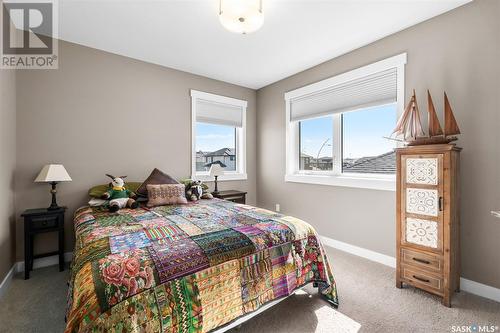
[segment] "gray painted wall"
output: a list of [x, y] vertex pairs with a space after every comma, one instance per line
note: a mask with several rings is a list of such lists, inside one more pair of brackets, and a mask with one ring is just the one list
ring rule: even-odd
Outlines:
[[[33, 180], [45, 163], [63, 163], [73, 179], [72, 183], [61, 183], [58, 187], [58, 203], [69, 207], [66, 220], [66, 251], [72, 251], [74, 243], [72, 217], [74, 210], [88, 201], [87, 190], [93, 185], [107, 183], [104, 173], [127, 174], [130, 180], [144, 180], [155, 166], [177, 178], [190, 177], [191, 167], [191, 109], [190, 88], [232, 97], [248, 101], [247, 122], [247, 165], [248, 181], [221, 182], [220, 189], [235, 188], [248, 191], [248, 199], [251, 204], [256, 204], [255, 144], [256, 122], [256, 91], [210, 79], [65, 42], [59, 42], [59, 70], [27, 70], [18, 72], [17, 85], [17, 160], [16, 183], [17, 217], [25, 208], [42, 207], [50, 205], [49, 185], [43, 184], [34, 184]], [[36, 238], [35, 247], [40, 251], [56, 246], [55, 235], [46, 234]], [[17, 259], [21, 260], [23, 256], [23, 225], [17, 223]]]
[[462, 189], [462, 277], [500, 288], [500, 268], [498, 256], [500, 233], [500, 221], [489, 214], [491, 210], [500, 208], [500, 137], [499, 133], [500, 119], [499, 85], [500, 69], [500, 27], [499, 22], [500, 0], [478, 0], [469, 4], [398, 33], [261, 89], [257, 93], [257, 148], [258, 154], [257, 173], [258, 205], [273, 210], [275, 203], [280, 203], [284, 212], [310, 222], [322, 235], [395, 257], [395, 193], [391, 192], [305, 184], [285, 183], [285, 112], [284, 93], [303, 86], [406, 51], [409, 59], [406, 68], [406, 97], [415, 87], [421, 105], [426, 105], [426, 88], [432, 92], [435, 104], [442, 113], [443, 89], [447, 92], [463, 134], [458, 143], [463, 148], [461, 181]]
[[[0, 69], [0, 198], [2, 198], [2, 203], [0, 206], [0, 283], [11, 268], [14, 260], [15, 232], [14, 203], [14, 174], [16, 163], [16, 74], [15, 70], [6, 70]], [[2, 23], [0, 16], [0, 27]]]

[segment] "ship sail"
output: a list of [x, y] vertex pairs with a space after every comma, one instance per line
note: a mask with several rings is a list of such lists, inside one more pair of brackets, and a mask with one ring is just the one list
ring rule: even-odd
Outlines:
[[427, 90], [428, 100], [428, 123], [429, 137], [443, 135], [443, 131], [440, 125], [431, 96], [429, 90]]
[[417, 138], [425, 135], [422, 126], [417, 102], [416, 97], [415, 90], [413, 90], [413, 94], [406, 108], [398, 121], [396, 126], [392, 133], [398, 136], [403, 136], [404, 141], [413, 141], [417, 140]]
[[444, 95], [444, 99], [445, 107], [444, 111], [445, 127], [444, 132], [445, 136], [460, 134], [460, 130], [457, 123], [452, 111], [452, 109], [445, 91]]

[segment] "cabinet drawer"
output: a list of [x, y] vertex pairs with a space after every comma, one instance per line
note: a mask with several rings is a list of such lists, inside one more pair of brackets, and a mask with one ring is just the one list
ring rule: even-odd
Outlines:
[[50, 228], [54, 228], [58, 226], [58, 216], [42, 216], [38, 217], [32, 217], [31, 220], [31, 226], [33, 230], [41, 230]]
[[442, 271], [443, 261], [441, 257], [436, 255], [433, 255], [412, 250], [404, 248], [401, 248], [401, 261], [405, 264], [438, 273]]
[[414, 267], [403, 265], [401, 269], [402, 269], [402, 277], [404, 281], [410, 284], [425, 290], [437, 292], [442, 292], [443, 288], [443, 278], [432, 274]]

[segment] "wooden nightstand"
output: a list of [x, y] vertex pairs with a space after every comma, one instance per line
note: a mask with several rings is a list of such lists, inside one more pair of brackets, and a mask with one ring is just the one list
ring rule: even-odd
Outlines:
[[[24, 239], [25, 243], [24, 247], [25, 253], [25, 279], [29, 279], [29, 273], [33, 268], [33, 261], [38, 258], [56, 255], [59, 255], [59, 270], [64, 271], [64, 218], [66, 207], [61, 207], [58, 209], [50, 210], [45, 208], [39, 209], [28, 209], [21, 215], [24, 219]], [[56, 251], [34, 255], [33, 250], [34, 236], [37, 234], [44, 233], [47, 232], [58, 232], [58, 250]]]
[[247, 192], [240, 191], [234, 190], [228, 190], [226, 191], [220, 191], [216, 194], [217, 193], [212, 193], [213, 196], [217, 198], [226, 200], [237, 203], [245, 204], [246, 202], [246, 196]]

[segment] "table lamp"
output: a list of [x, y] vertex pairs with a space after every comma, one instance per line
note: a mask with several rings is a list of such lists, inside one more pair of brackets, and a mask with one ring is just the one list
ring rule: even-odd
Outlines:
[[220, 164], [216, 163], [215, 163], [210, 166], [209, 174], [215, 178], [214, 183], [215, 186], [213, 194], [217, 194], [219, 193], [217, 185], [218, 176], [222, 176], [224, 174], [224, 170], [222, 166]]
[[52, 200], [49, 210], [55, 210], [61, 208], [57, 205], [56, 198], [56, 186], [58, 182], [73, 181], [62, 164], [50, 164], [44, 166], [36, 178], [34, 182], [43, 182], [51, 184], [51, 189], [50, 193], [52, 194]]

